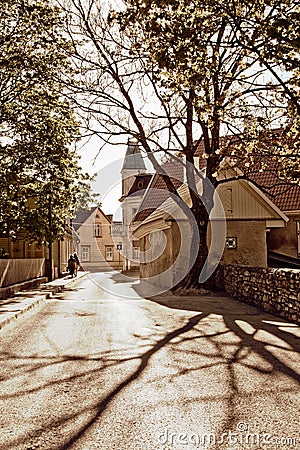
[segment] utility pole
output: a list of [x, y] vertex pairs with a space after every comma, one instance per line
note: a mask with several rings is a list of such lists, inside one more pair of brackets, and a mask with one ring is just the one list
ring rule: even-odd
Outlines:
[[49, 269], [48, 280], [51, 281], [53, 280], [52, 259], [53, 261], [52, 242], [51, 234], [52, 226], [52, 206], [51, 195], [49, 195], [48, 202], [48, 215], [49, 235], [48, 241], [49, 261]]

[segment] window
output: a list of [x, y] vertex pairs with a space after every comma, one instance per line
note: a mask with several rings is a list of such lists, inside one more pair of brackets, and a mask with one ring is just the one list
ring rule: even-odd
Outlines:
[[81, 260], [84, 262], [90, 261], [90, 247], [88, 246], [82, 246], [81, 253]]
[[113, 259], [113, 247], [110, 246], [106, 246], [105, 249], [105, 257], [107, 261], [112, 261]]
[[133, 258], [135, 259], [139, 259], [140, 257], [140, 251], [139, 247], [135, 246], [133, 248]]
[[95, 237], [102, 237], [102, 224], [96, 224], [95, 227]]
[[231, 214], [233, 213], [232, 198], [232, 188], [228, 188], [225, 190], [224, 201], [224, 207], [226, 213], [227, 211], [230, 215]]

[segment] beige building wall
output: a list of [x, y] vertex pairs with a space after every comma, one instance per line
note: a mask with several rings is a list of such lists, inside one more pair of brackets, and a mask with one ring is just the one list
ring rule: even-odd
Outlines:
[[[112, 227], [111, 223], [104, 216], [100, 217], [95, 217], [95, 227], [96, 231], [101, 229], [101, 236], [96, 237], [97, 248], [100, 253], [101, 259], [105, 260], [110, 266], [117, 268], [118, 261], [119, 257], [119, 253], [116, 247], [116, 243], [113, 238], [111, 232]], [[122, 262], [122, 258], [120, 254], [120, 265]]]
[[167, 228], [159, 231], [148, 234], [140, 239], [141, 255], [141, 259], [140, 272], [141, 278], [145, 278], [153, 284], [162, 288], [170, 289], [179, 282], [188, 271], [190, 247], [181, 246], [181, 235], [182, 231], [176, 222], [170, 221]]
[[[266, 233], [266, 222], [262, 220], [233, 221], [227, 220], [227, 229], [225, 246], [221, 262], [225, 264], [236, 264], [253, 266], [258, 267], [267, 267], [267, 256]], [[236, 247], [234, 247], [234, 243], [236, 243]]]
[[77, 252], [83, 268], [87, 270], [106, 270], [110, 268], [118, 269], [121, 267], [123, 260], [121, 255], [116, 248], [116, 244], [111, 234], [111, 223], [105, 215], [100, 209], [96, 209], [78, 229], [77, 234], [79, 235], [80, 241]]
[[[154, 284], [164, 287], [171, 287], [180, 280], [180, 273], [184, 273], [188, 272], [189, 254], [185, 254], [180, 248], [181, 242], [180, 230], [174, 221], [168, 229], [148, 234], [140, 239], [141, 253], [141, 265], [140, 270], [141, 278], [152, 279]], [[236, 264], [253, 266], [258, 267], [267, 267], [266, 225], [265, 221], [232, 221], [228, 220], [226, 239], [231, 245], [233, 237], [236, 244], [236, 248], [227, 248], [226, 243], [222, 257], [221, 262], [225, 264]], [[208, 244], [210, 239], [210, 233], [208, 233]], [[165, 234], [163, 239], [161, 233]]]
[[170, 227], [169, 229], [158, 231], [144, 237], [140, 241], [141, 256], [140, 273], [141, 278], [152, 279], [153, 284], [165, 287], [172, 285], [173, 277], [172, 266], [175, 258], [173, 253], [174, 249], [174, 243], [172, 239], [172, 231]]
[[[96, 237], [95, 229], [96, 209], [78, 229], [77, 233], [80, 239], [80, 242], [78, 246], [78, 251], [77, 251], [79, 259], [84, 269], [89, 270], [90, 266], [105, 268], [107, 264], [99, 249]], [[97, 220], [98, 225], [102, 225], [101, 221]]]
[[[224, 240], [224, 250], [220, 261], [225, 264], [237, 264], [258, 267], [267, 267], [267, 230], [278, 227], [283, 229], [288, 218], [274, 205], [253, 185], [242, 180], [227, 182], [219, 186], [218, 191], [221, 202], [216, 202], [212, 214], [213, 220], [224, 223], [225, 229], [215, 238]], [[154, 274], [165, 272], [167, 266], [173, 266], [173, 280], [178, 281], [177, 274], [188, 271], [190, 247], [180, 251], [180, 258], [175, 259], [182, 241], [174, 222], [168, 222], [169, 218], [157, 209], [150, 217], [136, 227], [135, 235], [142, 238], [141, 247], [145, 247], [145, 239], [156, 230], [162, 229], [168, 241], [167, 247], [159, 258], [151, 261], [143, 262], [143, 267], [141, 273], [143, 277], [150, 277]], [[210, 261], [213, 265], [219, 262], [220, 254], [216, 255], [210, 254]], [[183, 232], [183, 241], [192, 242], [187, 234]], [[176, 207], [171, 211], [178, 215]], [[153, 247], [163, 244], [156, 242]], [[210, 241], [210, 231], [208, 237], [208, 245]], [[219, 248], [213, 251], [219, 252]], [[164, 227], [168, 228], [167, 232]]]
[[296, 258], [300, 258], [300, 214], [292, 214], [286, 213], [289, 218], [289, 220], [284, 228], [280, 229], [271, 229], [269, 233], [268, 244], [269, 250], [274, 251], [278, 253]]

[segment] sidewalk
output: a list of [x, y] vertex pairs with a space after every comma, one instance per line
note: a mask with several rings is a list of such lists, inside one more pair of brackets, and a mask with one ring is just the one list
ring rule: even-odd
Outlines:
[[67, 286], [86, 276], [88, 272], [83, 272], [79, 271], [77, 277], [71, 278], [67, 276], [63, 278], [59, 278], [51, 282], [41, 284], [38, 288], [18, 292], [12, 297], [5, 299], [0, 299], [0, 329], [7, 325], [19, 317], [24, 315], [33, 308], [51, 297], [56, 293], [62, 290]]

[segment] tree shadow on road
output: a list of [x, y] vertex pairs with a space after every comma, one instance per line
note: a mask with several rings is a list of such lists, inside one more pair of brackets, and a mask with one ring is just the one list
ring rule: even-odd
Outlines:
[[[198, 297], [178, 297], [166, 294], [151, 299], [143, 307], [146, 314], [150, 313], [151, 305], [155, 306], [157, 319], [148, 335], [144, 336], [137, 331], [136, 336], [138, 344], [130, 346], [126, 343], [121, 344], [119, 349], [93, 354], [87, 352], [81, 355], [75, 354], [63, 354], [59, 356], [31, 356], [13, 355], [9, 351], [1, 356], [6, 361], [10, 359], [15, 366], [13, 370], [23, 371], [24, 377], [47, 367], [73, 364], [77, 366], [74, 374], [42, 382], [34, 387], [22, 387], [15, 395], [21, 397], [40, 391], [49, 385], [63, 386], [67, 383], [94, 383], [95, 377], [101, 380], [102, 373], [106, 370], [116, 370], [124, 364], [134, 362], [134, 367], [105, 393], [101, 391], [93, 400], [92, 405], [78, 405], [78, 410], [71, 412], [64, 412], [59, 419], [55, 419], [50, 427], [67, 425], [75, 419], [77, 424], [81, 423], [73, 433], [66, 436], [59, 449], [69, 449], [87, 435], [95, 423], [97, 424], [107, 409], [118, 396], [142, 376], [152, 363], [152, 359], [163, 349], [167, 349], [172, 359], [172, 369], [164, 376], [173, 382], [180, 377], [195, 375], [195, 380], [201, 380], [201, 373], [207, 369], [226, 371], [227, 376], [223, 383], [227, 385], [227, 391], [223, 393], [207, 391], [205, 386], [201, 386], [201, 395], [186, 401], [204, 404], [225, 401], [227, 418], [218, 429], [218, 434], [233, 428], [240, 418], [236, 409], [239, 402], [249, 394], [241, 391], [238, 369], [242, 368], [246, 374], [248, 369], [262, 376], [271, 377], [278, 372], [291, 381], [289, 389], [292, 393], [300, 377], [287, 359], [280, 356], [282, 352], [291, 358], [300, 349], [297, 326], [267, 314], [263, 314], [256, 309], [225, 297], [206, 296]], [[174, 319], [175, 311], [180, 313], [178, 325], [174, 327]], [[21, 441], [14, 440], [13, 445], [17, 446]], [[171, 319], [168, 323], [165, 313]]]
[[71, 448], [74, 443], [80, 439], [101, 416], [105, 410], [115, 397], [138, 378], [146, 368], [152, 356], [169, 343], [175, 338], [191, 330], [198, 324], [202, 317], [201, 313], [190, 318], [185, 325], [169, 333], [159, 340], [148, 350], [139, 357], [140, 362], [135, 371], [110, 392], [98, 406], [98, 410], [94, 417], [79, 430], [67, 444], [62, 447], [63, 450]]
[[[95, 375], [99, 377], [102, 371], [108, 368], [112, 368], [132, 360], [137, 361], [136, 369], [115, 386], [109, 393], [91, 408], [92, 414], [92, 418], [83, 424], [66, 443], [58, 448], [65, 449], [71, 448], [73, 444], [82, 438], [99, 419], [103, 413], [110, 404], [123, 390], [134, 382], [144, 371], [148, 365], [152, 356], [174, 339], [192, 330], [202, 317], [202, 314], [192, 317], [182, 326], [166, 334], [162, 333], [162, 336], [158, 336], [156, 342], [151, 346], [148, 341], [143, 343], [143, 336], [140, 337], [140, 345], [138, 347], [141, 351], [137, 356], [129, 357], [122, 357], [120, 352], [115, 354], [110, 351], [106, 354], [81, 356], [75, 355], [61, 355], [60, 357], [42, 356], [29, 356], [15, 355], [7, 352], [0, 357], [15, 364], [14, 370], [18, 370], [16, 377], [20, 377], [20, 369], [23, 369], [23, 375], [32, 376], [35, 371], [43, 370], [47, 367], [70, 363], [83, 364], [99, 362], [99, 366], [93, 370], [89, 369], [85, 370], [83, 365], [83, 370], [75, 375], [57, 379], [53, 382], [43, 383], [42, 381], [36, 388], [21, 388], [17, 393], [1, 398], [7, 400], [11, 397], [18, 397], [26, 396], [41, 391], [46, 388], [50, 387], [52, 383], [57, 384], [59, 386], [67, 382], [77, 382], [84, 377], [88, 377], [86, 381], [91, 381]], [[54, 420], [53, 426], [57, 426], [61, 424], [66, 424], [70, 421], [83, 415], [88, 411], [88, 408], [81, 407], [75, 414], [64, 415], [60, 420]], [[25, 442], [21, 439], [15, 439], [11, 444], [16, 448], [18, 444]], [[8, 381], [3, 378], [1, 381]], [[125, 348], [124, 351], [129, 350]]]
[[[299, 326], [267, 313], [228, 297], [222, 297], [215, 295], [192, 297], [185, 296], [179, 297], [168, 293], [154, 297], [150, 300], [164, 307], [195, 313], [202, 313], [200, 325], [205, 322], [221, 321], [227, 331], [227, 340], [223, 341], [212, 334], [205, 336], [215, 348], [215, 356], [225, 357], [225, 365], [227, 370], [229, 391], [227, 398], [227, 419], [223, 429], [218, 430], [219, 435], [234, 429], [241, 418], [235, 409], [241, 394], [241, 382], [237, 368], [241, 367], [246, 371], [256, 372], [258, 376], [263, 375], [271, 378], [274, 374], [280, 374], [289, 379], [290, 392], [294, 392], [297, 388], [300, 378], [300, 373], [293, 368], [293, 363], [300, 350], [300, 330]], [[201, 365], [186, 370], [196, 372], [202, 369]], [[226, 348], [231, 340], [233, 344], [232, 351], [228, 353]], [[196, 339], [192, 336], [184, 340]], [[200, 357], [201, 350], [197, 353]], [[216, 444], [215, 449], [220, 448]], [[228, 342], [228, 333], [230, 337]]]
[[[184, 367], [180, 358], [173, 364], [177, 366], [177, 374], [169, 376], [172, 380], [185, 374], [198, 373], [202, 370], [209, 368], [216, 368], [220, 365], [225, 366], [228, 374], [228, 392], [225, 396], [227, 404], [227, 419], [218, 430], [219, 435], [235, 427], [239, 419], [239, 415], [235, 410], [238, 398], [243, 396], [240, 391], [240, 383], [236, 371], [236, 365], [243, 366], [245, 370], [250, 369], [260, 375], [265, 375], [271, 377], [275, 373], [280, 373], [291, 380], [289, 391], [293, 392], [295, 388], [294, 382], [299, 382], [300, 377], [293, 367], [285, 362], [274, 353], [274, 349], [292, 354], [300, 350], [298, 336], [293, 334], [296, 330], [300, 331], [298, 327], [268, 314], [263, 314], [255, 308], [247, 306], [226, 297], [204, 296], [200, 298], [179, 297], [164, 295], [149, 299], [165, 308], [181, 310], [194, 315], [187, 318], [184, 325], [173, 330], [160, 337], [151, 348], [143, 353], [139, 358], [140, 362], [137, 368], [105, 397], [98, 406], [97, 412], [92, 419], [83, 426], [62, 449], [69, 449], [77, 441], [83, 437], [94, 423], [98, 420], [112, 401], [125, 389], [141, 376], [149, 364], [152, 357], [164, 347], [172, 347], [173, 351], [186, 352], [181, 346], [189, 343], [189, 341], [198, 342], [199, 346], [193, 352], [199, 360], [199, 365]], [[210, 319], [223, 321], [224, 328], [215, 332], [207, 331], [203, 324], [208, 324]], [[209, 341], [214, 349], [213, 355], [206, 355], [199, 343], [204, 340]], [[210, 394], [194, 400], [198, 402], [219, 401], [218, 394], [212, 395]], [[258, 361], [249, 362], [250, 355], [258, 357]], [[228, 355], [228, 345], [231, 340], [233, 348]], [[214, 449], [223, 447], [215, 443]], [[201, 359], [206, 357], [206, 362]], [[207, 362], [208, 356], [211, 361]]]

